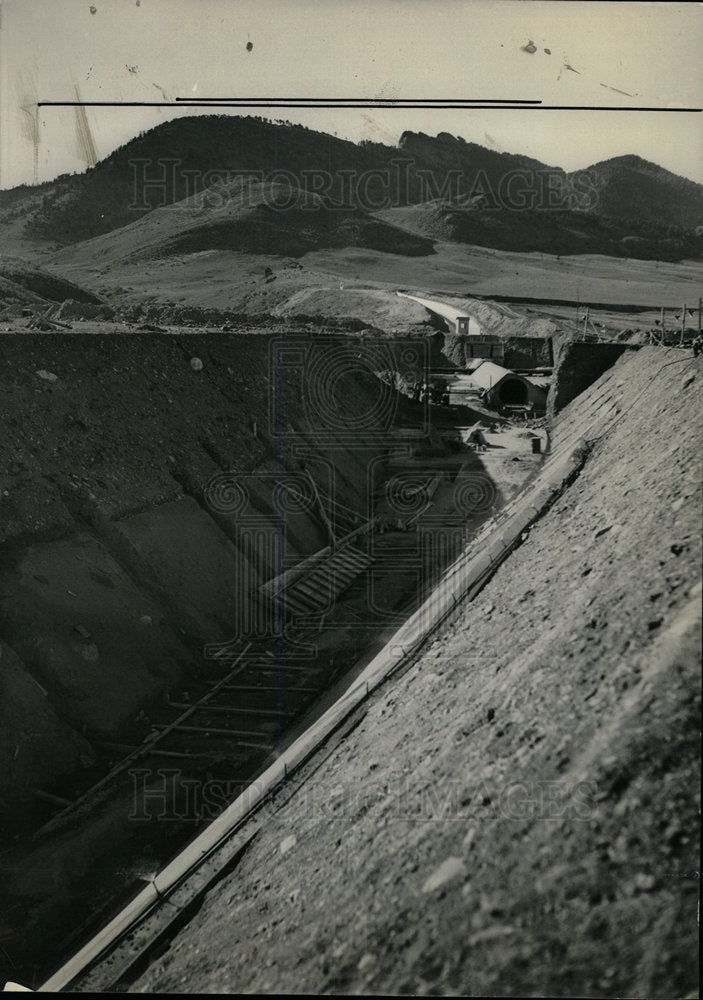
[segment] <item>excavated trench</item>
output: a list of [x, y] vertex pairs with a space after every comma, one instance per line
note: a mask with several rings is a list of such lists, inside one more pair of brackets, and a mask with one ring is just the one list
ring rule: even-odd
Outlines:
[[0, 864], [5, 896], [0, 941], [21, 982], [37, 985], [252, 779], [319, 713], [332, 687], [355, 673], [413, 611], [464, 544], [539, 468], [529, 430], [497, 426], [485, 453], [476, 454], [466, 442], [478, 411], [414, 402], [395, 387], [408, 385], [433, 362], [424, 342], [315, 337], [292, 330], [278, 334], [105, 333], [101, 332], [2, 337], [3, 517], [0, 545], [1, 791], [6, 816]]

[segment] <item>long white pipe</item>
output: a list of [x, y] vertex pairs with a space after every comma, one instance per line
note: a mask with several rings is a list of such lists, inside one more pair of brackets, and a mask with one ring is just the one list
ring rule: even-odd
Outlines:
[[481, 535], [470, 551], [458, 558], [426, 601], [398, 630], [384, 648], [374, 657], [348, 690], [216, 819], [171, 862], [114, 918], [40, 987], [39, 991], [58, 991], [69, 985], [95, 959], [126, 932], [194, 869], [262, 803], [266, 796], [286, 779], [288, 773], [304, 762], [326, 737], [427, 638], [475, 585], [481, 583], [505, 555], [527, 526], [534, 521], [550, 498], [584, 462], [588, 449], [586, 442], [581, 440], [564, 458], [556, 456], [545, 466], [535, 482], [506, 509], [515, 511], [508, 518]]

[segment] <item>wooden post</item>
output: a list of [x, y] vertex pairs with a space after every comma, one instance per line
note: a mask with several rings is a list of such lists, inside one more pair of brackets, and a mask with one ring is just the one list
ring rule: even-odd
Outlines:
[[661, 343], [664, 344], [665, 340], [665, 310], [664, 306], [661, 307], [660, 322], [660, 331]]
[[587, 330], [589, 319], [590, 306], [586, 306], [586, 312], [584, 320], [583, 339], [585, 342], [586, 338]]
[[64, 808], [73, 805], [72, 801], [65, 798], [45, 791], [37, 788], [31, 788], [31, 790], [37, 798], [50, 804]]
[[336, 539], [326, 511], [322, 502], [321, 497], [313, 477], [309, 470], [305, 470], [310, 481], [321, 515], [323, 523], [326, 528], [329, 535], [331, 548], [334, 551], [336, 547]]
[[680, 346], [684, 345], [683, 344], [685, 327], [686, 319], [686, 304], [684, 303], [682, 307], [681, 321], [680, 340]]
[[699, 298], [698, 303], [698, 314], [697, 331], [699, 336], [701, 334], [702, 324], [701, 325], [702, 318], [703, 302], [703, 298]]

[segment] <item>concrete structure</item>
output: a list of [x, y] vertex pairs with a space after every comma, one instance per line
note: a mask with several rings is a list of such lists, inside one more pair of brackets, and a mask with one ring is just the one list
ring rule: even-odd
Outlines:
[[547, 390], [536, 381], [515, 373], [490, 361], [483, 361], [471, 367], [471, 379], [481, 390], [483, 399], [487, 405], [498, 410], [508, 406], [533, 406], [537, 413], [546, 413]]
[[438, 301], [398, 292], [399, 296], [413, 300], [423, 306], [435, 317], [443, 321], [448, 331], [459, 336], [473, 336], [480, 337], [482, 332], [480, 324], [466, 312], [448, 304]]
[[502, 341], [496, 336], [484, 333], [478, 321], [466, 311], [443, 302], [398, 292], [399, 296], [407, 298], [422, 305], [439, 324], [443, 329], [461, 339], [466, 358], [487, 358], [499, 361], [503, 359], [504, 350]]

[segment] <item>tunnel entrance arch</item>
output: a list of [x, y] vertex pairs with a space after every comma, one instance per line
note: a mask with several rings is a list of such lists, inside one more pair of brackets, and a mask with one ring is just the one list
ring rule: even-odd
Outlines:
[[497, 387], [497, 395], [500, 403], [506, 405], [526, 405], [528, 401], [528, 389], [526, 384], [522, 379], [508, 377], [503, 379]]

